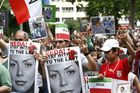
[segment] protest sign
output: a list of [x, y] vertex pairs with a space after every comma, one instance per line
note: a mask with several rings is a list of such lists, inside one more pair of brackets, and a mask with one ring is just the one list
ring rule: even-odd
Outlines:
[[82, 19], [78, 20], [80, 21], [80, 31], [82, 32], [86, 32], [87, 24], [89, 23], [87, 19]]
[[102, 17], [96, 16], [98, 17], [91, 17], [92, 29], [95, 34], [115, 34], [115, 21], [114, 16], [100, 16]]
[[88, 79], [89, 82], [88, 82], [90, 93], [113, 93], [112, 90], [113, 89], [112, 80], [111, 78], [105, 78], [102, 80], [96, 77], [91, 77], [93, 76], [89, 77], [89, 81]]
[[131, 93], [130, 84], [130, 82], [129, 81], [114, 79], [110, 78], [106, 78], [102, 79], [96, 77], [98, 76], [89, 76], [87, 82], [88, 80], [87, 84], [88, 83], [87, 85], [89, 89], [90, 93]]
[[35, 51], [39, 53], [40, 48], [40, 44], [38, 43], [27, 42], [21, 41], [10, 41], [9, 59], [9, 68], [10, 74], [12, 81], [12, 92], [29, 93], [38, 93], [39, 89], [38, 88], [38, 62], [34, 59], [33, 54]]
[[43, 10], [42, 11], [44, 18], [46, 22], [55, 22], [56, 16], [55, 18], [56, 14], [56, 6], [54, 5], [43, 5]]
[[131, 90], [130, 82], [128, 81], [120, 80], [114, 79], [113, 82], [114, 86], [113, 91], [116, 91], [113, 93], [132, 93]]
[[85, 93], [84, 85], [83, 80], [83, 76], [81, 64], [80, 53], [80, 48], [78, 47], [67, 47], [69, 48], [64, 48], [51, 50], [46, 52], [46, 55], [48, 58], [45, 63], [45, 67], [46, 71], [47, 81], [49, 92], [50, 93], [61, 93], [65, 92], [76, 93]]
[[41, 16], [37, 17], [31, 18], [29, 20], [29, 24], [31, 35], [31, 39], [34, 40], [45, 38], [49, 37], [48, 36], [48, 35], [45, 22], [43, 17]]

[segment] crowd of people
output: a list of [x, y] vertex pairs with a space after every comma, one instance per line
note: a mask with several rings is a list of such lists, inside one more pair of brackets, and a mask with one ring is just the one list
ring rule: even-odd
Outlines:
[[[44, 64], [47, 59], [45, 52], [54, 49], [58, 49], [70, 47], [79, 46], [81, 51], [80, 55], [81, 59], [81, 62], [82, 66], [92, 72], [96, 72], [92, 75], [96, 75], [98, 78], [103, 79], [106, 77], [123, 80], [127, 80], [131, 81], [132, 93], [140, 93], [140, 84], [139, 79], [140, 81], [139, 69], [140, 63], [139, 65], [140, 59], [140, 43], [139, 39], [137, 39], [138, 36], [134, 37], [130, 30], [121, 30], [121, 29], [116, 32], [116, 34], [103, 36], [101, 37], [96, 36], [92, 30], [91, 31], [91, 26], [89, 23], [85, 32], [80, 32], [75, 30], [70, 36], [70, 40], [60, 39], [55, 39], [50, 30], [48, 24], [46, 28], [47, 28], [48, 33], [47, 31], [49, 37], [47, 38], [40, 39], [35, 41], [41, 44], [41, 46], [40, 53], [33, 52], [35, 53], [30, 57], [23, 56], [15, 57], [18, 59], [14, 59], [14, 56], [11, 56], [11, 63], [9, 67], [9, 71], [5, 64], [7, 64], [8, 49], [7, 44], [10, 39], [2, 37], [0, 40], [0, 45], [1, 53], [0, 51], [1, 56], [0, 63], [5, 65], [0, 65], [0, 85], [1, 85], [0, 89], [0, 93], [8, 93], [14, 90], [15, 90], [19, 93], [19, 92], [24, 93], [30, 93], [28, 89], [31, 87], [27, 86], [25, 87], [27, 88], [18, 87], [20, 85], [24, 85], [25, 83], [25, 79], [23, 82], [15, 83], [18, 81], [16, 77], [17, 76], [21, 77], [22, 75], [21, 73], [27, 74], [26, 78], [28, 79], [31, 74], [28, 72], [35, 72], [27, 69], [30, 67], [35, 68], [34, 64], [36, 59], [37, 60], [39, 61], [39, 66], [38, 70], [42, 77], [43, 82], [43, 86], [41, 87], [40, 88], [40, 93], [48, 93], [47, 84], [47, 77], [45, 72], [45, 68]], [[63, 69], [69, 69], [65, 64], [61, 66], [49, 67], [50, 72], [49, 73], [52, 79], [50, 82], [53, 87], [52, 88], [52, 93], [61, 93], [61, 88], [67, 85], [68, 84], [60, 84], [65, 82], [62, 82], [62, 79], [60, 83], [58, 83], [58, 79], [63, 78], [64, 74], [62, 72]], [[31, 41], [27, 32], [20, 30], [19, 29], [14, 36], [13, 40], [18, 41]], [[69, 74], [73, 74], [72, 75], [68, 77], [74, 77], [75, 81], [71, 86], [80, 87], [76, 82], [78, 82], [79, 78], [78, 77], [79, 73], [74, 70], [78, 69], [76, 65], [72, 63], [68, 64], [73, 66], [73, 68], [76, 67], [71, 73], [69, 70]], [[15, 66], [18, 62], [20, 64], [17, 66], [21, 66], [21, 61], [23, 62], [25, 66], [24, 71], [28, 70], [28, 71], [24, 73], [25, 72], [18, 70], [17, 72], [16, 68], [20, 68]], [[79, 89], [70, 90], [75, 92], [72, 93], [81, 93], [81, 89], [77, 90]], [[31, 82], [31, 81], [33, 77], [30, 77], [30, 82], [26, 82], [26, 84], [32, 87]], [[18, 85], [16, 88], [16, 84], [18, 84]], [[139, 35], [139, 31], [138, 34], [136, 35]]]

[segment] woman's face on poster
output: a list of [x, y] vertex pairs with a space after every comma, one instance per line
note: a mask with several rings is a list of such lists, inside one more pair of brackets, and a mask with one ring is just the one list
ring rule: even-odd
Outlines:
[[34, 83], [35, 71], [35, 58], [34, 60], [33, 55], [26, 54], [24, 55], [11, 55], [10, 58], [10, 65], [9, 67], [11, 75], [12, 80], [12, 84], [15, 90], [21, 92], [25, 92], [29, 90], [33, 84]]
[[50, 83], [52, 91], [52, 93], [80, 93], [81, 91], [81, 82], [80, 73], [78, 65], [74, 62], [70, 62], [66, 63], [63, 63], [54, 65], [48, 66], [49, 73]]

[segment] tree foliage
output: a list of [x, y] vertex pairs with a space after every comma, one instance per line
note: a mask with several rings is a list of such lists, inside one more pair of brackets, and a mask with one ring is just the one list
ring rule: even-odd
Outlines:
[[70, 31], [71, 34], [73, 32], [71, 31], [78, 30], [80, 29], [80, 24], [78, 20], [69, 20], [64, 22], [68, 25], [68, 28]]
[[[132, 23], [130, 24], [134, 24], [134, 21], [139, 20], [140, 20], [140, 0], [78, 0], [81, 1], [87, 1], [88, 3], [87, 8], [86, 6], [85, 11], [87, 15], [88, 17], [89, 15], [89, 17], [102, 15], [103, 16], [111, 15], [115, 16], [115, 18], [116, 20], [122, 16], [123, 15], [124, 15], [129, 18], [129, 21], [130, 19]], [[68, 1], [72, 1], [73, 4], [76, 0], [66, 0]]]

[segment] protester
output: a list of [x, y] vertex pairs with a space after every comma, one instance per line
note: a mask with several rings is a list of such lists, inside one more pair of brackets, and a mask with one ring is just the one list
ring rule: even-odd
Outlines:
[[131, 85], [132, 93], [140, 93], [140, 83], [137, 76], [131, 72], [129, 72], [128, 76], [128, 80], [129, 80]]
[[8, 62], [8, 47], [6, 43], [3, 39], [2, 37], [0, 40], [0, 93], [10, 93], [12, 85], [11, 82], [10, 74], [7, 68], [6, 68], [8, 65], [7, 66]]
[[0, 65], [0, 93], [9, 93], [11, 91], [11, 87], [12, 87], [10, 75], [8, 69], [6, 69], [1, 63]]
[[0, 63], [7, 67], [8, 61], [8, 46], [6, 42], [2, 39], [0, 39]]
[[28, 33], [24, 32], [26, 31], [18, 30], [15, 35], [14, 37], [16, 41], [27, 41], [29, 38]]
[[101, 66], [100, 71], [99, 78], [108, 77], [114, 78], [115, 79], [128, 80], [128, 74], [130, 71], [130, 67], [135, 57], [135, 52], [133, 48], [131, 46], [128, 41], [127, 36], [126, 34], [121, 34], [121, 39], [123, 43], [124, 43], [128, 50], [128, 52], [131, 54], [127, 57], [129, 58], [121, 59], [120, 59], [118, 55], [119, 51], [119, 42], [115, 39], [109, 39], [105, 41], [102, 48], [100, 49], [104, 52], [106, 60], [106, 63], [105, 63]]

